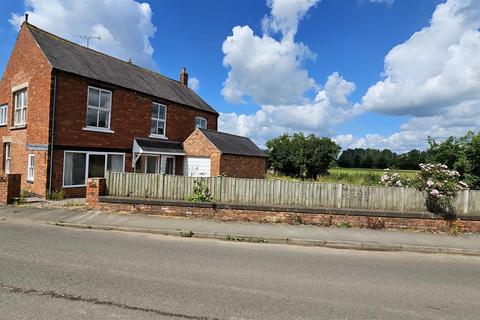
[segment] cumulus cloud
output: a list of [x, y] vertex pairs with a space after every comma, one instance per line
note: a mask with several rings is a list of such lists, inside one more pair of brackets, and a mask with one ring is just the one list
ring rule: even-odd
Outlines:
[[[258, 144], [263, 145], [269, 139], [283, 133], [302, 132], [326, 135], [331, 135], [331, 125], [346, 120], [355, 114], [347, 97], [355, 90], [355, 84], [343, 79], [337, 71], [330, 75], [324, 85], [317, 84], [302, 65], [306, 59], [314, 59], [314, 55], [304, 43], [294, 41], [299, 23], [311, 8], [317, 4], [319, 0], [268, 0], [267, 4], [272, 12], [263, 19], [263, 36], [255, 35], [250, 26], [235, 26], [231, 35], [224, 41], [222, 49], [224, 53], [224, 66], [230, 69], [221, 94], [230, 102], [241, 102], [248, 99], [261, 106], [255, 114], [221, 113], [219, 125], [220, 130], [251, 137]], [[312, 100], [305, 95], [308, 90], [315, 94]], [[280, 34], [280, 39], [274, 38], [276, 33]]]
[[331, 125], [342, 122], [353, 117], [355, 113], [348, 102], [347, 96], [356, 88], [354, 84], [345, 80], [337, 73], [333, 73], [328, 78], [323, 89], [318, 92], [314, 100], [307, 103], [294, 105], [262, 105], [260, 109], [254, 114], [249, 115], [233, 113], [220, 113], [220, 130], [246, 136], [252, 137], [255, 142], [260, 145], [264, 145], [267, 140], [284, 133], [291, 133], [301, 131], [307, 133], [312, 133], [324, 135], [331, 135]]
[[188, 85], [192, 90], [197, 91], [200, 89], [200, 82], [198, 78], [194, 77], [190, 77], [188, 81]]
[[264, 18], [263, 23], [264, 32], [267, 33], [271, 30], [272, 31], [281, 33], [285, 39], [293, 40], [293, 38], [297, 32], [299, 22], [304, 18], [309, 9], [317, 4], [320, 0], [268, 0], [267, 4], [271, 9], [271, 15]]
[[407, 41], [393, 48], [385, 58], [385, 79], [370, 87], [362, 99], [361, 105], [363, 109], [387, 114], [398, 115], [430, 116], [445, 113], [447, 109], [467, 101], [473, 101], [480, 102], [480, 33], [478, 29], [480, 25], [480, 2], [476, 0], [451, 0], [437, 6], [429, 26], [416, 33]]
[[[53, 0], [25, 0], [26, 11], [29, 15], [29, 22], [41, 28], [73, 41], [84, 45], [85, 41], [75, 35], [101, 36], [101, 40], [90, 40], [90, 48], [109, 54], [124, 60], [132, 59], [135, 64], [154, 69], [156, 66], [152, 58], [153, 50], [150, 40], [155, 34], [156, 29], [151, 20], [152, 12], [150, 5], [131, 0], [109, 0], [87, 1]], [[24, 19], [22, 14], [13, 13], [10, 22], [14, 27], [19, 28]]]
[[449, 0], [437, 6], [434, 12], [429, 26], [422, 29], [405, 42], [393, 48], [386, 56], [384, 69], [385, 79], [370, 87], [362, 99], [361, 104], [355, 106], [357, 111], [372, 111], [392, 115], [413, 115], [411, 119], [400, 127], [399, 132], [386, 136], [371, 134], [346, 142], [344, 146], [353, 147], [364, 147], [387, 148], [402, 152], [414, 148], [422, 149], [427, 147], [427, 136], [442, 140], [450, 135], [459, 136], [470, 130], [475, 131], [480, 128], [480, 3], [476, 0]]
[[[264, 18], [264, 32], [263, 36], [255, 35], [250, 26], [237, 26], [233, 28], [231, 36], [227, 37], [223, 44], [222, 49], [224, 54], [223, 65], [229, 69], [228, 76], [223, 85], [222, 94], [227, 101], [237, 103], [244, 101], [247, 97], [254, 102], [262, 105], [269, 104], [275, 105], [305, 102], [304, 92], [316, 88], [316, 83], [308, 74], [307, 70], [302, 68], [302, 63], [307, 59], [313, 59], [314, 56], [305, 44], [293, 41], [297, 30], [298, 24], [310, 7], [314, 6], [319, 0], [271, 0], [267, 2], [271, 8], [271, 15]], [[272, 31], [281, 33], [281, 39], [277, 41], [269, 32]]]

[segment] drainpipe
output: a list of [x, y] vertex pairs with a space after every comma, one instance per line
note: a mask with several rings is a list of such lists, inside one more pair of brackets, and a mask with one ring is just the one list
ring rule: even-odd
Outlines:
[[57, 78], [55, 70], [53, 71], [54, 75], [53, 100], [52, 107], [52, 128], [50, 142], [50, 151], [49, 172], [49, 178], [48, 195], [52, 193], [53, 170], [53, 161], [54, 147], [55, 125], [56, 103]]

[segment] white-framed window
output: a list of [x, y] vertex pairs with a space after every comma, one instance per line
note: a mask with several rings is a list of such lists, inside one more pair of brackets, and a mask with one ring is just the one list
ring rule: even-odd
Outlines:
[[82, 151], [64, 151], [63, 186], [66, 187], [81, 187], [86, 185], [87, 178], [92, 177], [105, 177], [106, 171], [124, 172], [125, 157], [124, 153], [87, 152]]
[[200, 128], [207, 129], [207, 119], [206, 119], [202, 117], [196, 117], [195, 120], [195, 128]]
[[14, 126], [18, 126], [27, 124], [26, 123], [27, 102], [28, 98], [27, 91], [28, 90], [24, 89], [23, 90], [15, 92], [14, 95]]
[[87, 109], [87, 118], [86, 120], [87, 128], [91, 128], [110, 129], [111, 107], [112, 94], [111, 91], [101, 89], [89, 86], [88, 88]]
[[140, 173], [146, 173], [157, 174], [159, 173], [164, 174], [175, 175], [175, 157], [166, 155], [143, 155], [137, 160], [135, 168], [135, 172]]
[[28, 157], [28, 168], [27, 177], [27, 181], [33, 182], [34, 181], [35, 165], [35, 154], [29, 154]]
[[151, 126], [151, 136], [158, 137], [165, 137], [166, 135], [166, 119], [167, 107], [164, 105], [157, 103], [153, 102], [155, 103], [152, 103]]
[[8, 105], [5, 104], [0, 106], [0, 126], [7, 125], [8, 111]]
[[4, 170], [5, 174], [11, 173], [10, 172], [11, 156], [11, 144], [9, 143], [4, 143]]

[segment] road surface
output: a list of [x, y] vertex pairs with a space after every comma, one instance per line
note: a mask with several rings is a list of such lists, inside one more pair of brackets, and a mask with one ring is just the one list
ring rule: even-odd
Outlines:
[[0, 221], [0, 319], [227, 319], [231, 320], [272, 319], [480, 319], [480, 258], [472, 257], [402, 253], [367, 252], [262, 244], [226, 242], [109, 231], [78, 230], [60, 227]]

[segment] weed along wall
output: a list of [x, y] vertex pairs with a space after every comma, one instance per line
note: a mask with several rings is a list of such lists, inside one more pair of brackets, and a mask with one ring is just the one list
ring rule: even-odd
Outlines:
[[[216, 202], [198, 202], [186, 201], [185, 198], [192, 195], [194, 182], [193, 178], [146, 175], [142, 177], [133, 175], [123, 180], [124, 186], [114, 186], [118, 189], [131, 191], [129, 195], [116, 195], [111, 188], [119, 181], [113, 182], [110, 175], [105, 179], [95, 179], [87, 184], [87, 203], [89, 207], [102, 210], [127, 212], [137, 214], [214, 219], [224, 221], [245, 221], [261, 223], [275, 223], [308, 224], [322, 226], [355, 227], [379, 229], [387, 228], [420, 230], [425, 231], [468, 232], [480, 232], [480, 214], [469, 212], [465, 214], [460, 212], [455, 219], [446, 219], [424, 211], [405, 211], [409, 206], [396, 203], [404, 211], [345, 208], [334, 206], [351, 205], [349, 197], [357, 196], [356, 191], [351, 192], [350, 186], [342, 186], [342, 201], [334, 195], [340, 193], [339, 189], [332, 189], [323, 192], [329, 192], [333, 199], [325, 199], [332, 207], [300, 206], [298, 201], [293, 205], [249, 204], [245, 203], [222, 201], [217, 199], [232, 199], [238, 201], [247, 197], [238, 193], [238, 189], [229, 190], [223, 194], [219, 193], [232, 187], [232, 182], [219, 184], [218, 178], [212, 178], [205, 180]], [[287, 197], [286, 199], [275, 199], [276, 203], [286, 203], [295, 199]], [[305, 199], [303, 203], [318, 203], [319, 199]], [[148, 190], [145, 194], [143, 188], [152, 187], [153, 184], [157, 190]], [[152, 179], [156, 184], [146, 183], [147, 179]], [[251, 197], [255, 198], [251, 191], [244, 191]], [[274, 199], [264, 195], [262, 199]], [[180, 178], [181, 183], [175, 183]], [[139, 187], [134, 189], [131, 185]], [[363, 202], [357, 199], [357, 203]], [[364, 199], [363, 203], [369, 202]], [[234, 179], [240, 181], [245, 179]]]

